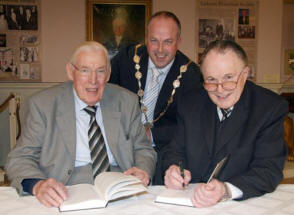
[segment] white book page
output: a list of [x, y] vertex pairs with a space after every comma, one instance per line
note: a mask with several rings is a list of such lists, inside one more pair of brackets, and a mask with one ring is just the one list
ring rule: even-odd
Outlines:
[[93, 208], [105, 207], [107, 203], [103, 198], [99, 196], [99, 195], [95, 190], [93, 185], [89, 184], [79, 184], [77, 185], [67, 186], [68, 192], [68, 198], [60, 207], [60, 211], [77, 210], [79, 210]]
[[121, 197], [131, 196], [131, 195], [143, 192], [146, 192], [147, 190], [147, 188], [141, 184], [134, 184], [130, 186], [121, 187], [118, 192], [113, 192], [111, 195], [111, 200], [113, 200], [117, 199]]
[[114, 193], [118, 192], [120, 188], [131, 184], [135, 184], [140, 183], [140, 180], [133, 176], [129, 175], [124, 175], [123, 173], [119, 172], [104, 172], [96, 176], [94, 183], [96, 188], [100, 191], [100, 193], [104, 195], [104, 199], [108, 200], [112, 199], [111, 197]]
[[189, 184], [188, 188], [181, 190], [169, 189], [165, 188], [165, 190], [157, 196], [155, 202], [164, 203], [174, 204], [181, 205], [189, 206], [193, 207], [191, 200], [192, 195], [193, 197], [194, 187], [198, 185], [196, 184]]

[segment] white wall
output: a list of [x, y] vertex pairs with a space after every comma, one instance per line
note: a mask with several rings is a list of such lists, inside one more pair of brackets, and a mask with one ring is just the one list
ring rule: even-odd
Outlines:
[[86, 5], [85, 0], [41, 0], [41, 35], [42, 57], [42, 82], [62, 82], [67, 80], [65, 69], [65, 66], [72, 52], [77, 45], [86, 39], [86, 16], [85, 18]]
[[258, 27], [257, 48], [257, 79], [256, 79], [258, 83], [280, 83], [280, 66], [282, 62], [281, 56], [282, 48], [281, 50], [282, 40], [282, 24], [283, 4], [283, 0], [260, 0], [259, 9], [259, 23]]
[[[65, 65], [71, 54], [75, 46], [86, 39], [86, 5], [85, 0], [42, 0], [41, 5], [41, 11], [42, 67], [42, 82], [61, 82], [67, 80], [65, 72]], [[259, 0], [259, 20], [257, 36], [258, 43], [257, 50], [257, 82], [262, 83], [280, 83], [282, 47], [282, 30], [283, 0]], [[196, 48], [195, 42], [196, 32], [196, 4], [197, 0], [153, 0], [152, 11], [155, 12], [161, 10], [169, 10], [175, 13], [179, 18], [182, 24], [182, 41], [180, 46], [180, 50], [190, 57], [194, 61], [196, 58], [195, 52]]]

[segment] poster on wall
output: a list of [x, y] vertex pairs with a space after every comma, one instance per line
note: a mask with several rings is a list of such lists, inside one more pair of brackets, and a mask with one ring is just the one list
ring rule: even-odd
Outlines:
[[40, 82], [41, 80], [40, 41], [40, 0], [0, 0], [0, 82]]
[[197, 3], [197, 12], [198, 16], [197, 20], [199, 28], [196, 38], [198, 61], [200, 64], [201, 54], [211, 41], [218, 40], [227, 39], [235, 41], [243, 47], [247, 54], [249, 63], [250, 70], [249, 79], [254, 81], [256, 76], [255, 72], [257, 53], [257, 42], [256, 38], [258, 11], [258, 0], [200, 0]]

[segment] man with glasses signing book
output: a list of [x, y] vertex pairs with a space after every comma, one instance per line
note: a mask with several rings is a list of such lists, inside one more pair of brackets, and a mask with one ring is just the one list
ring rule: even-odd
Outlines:
[[[249, 70], [247, 56], [243, 49], [235, 41], [213, 41], [203, 53], [201, 67], [204, 79], [204, 89], [199, 92], [192, 92], [179, 100], [177, 117], [178, 121], [177, 131], [165, 155], [164, 166], [167, 170], [165, 174], [165, 184], [168, 188], [181, 189], [191, 183], [201, 183], [194, 188], [194, 193], [191, 199], [193, 204], [197, 207], [207, 207], [229, 199], [242, 200], [272, 192], [284, 177], [282, 172], [287, 152], [283, 132], [283, 124], [284, 118], [288, 112], [288, 103], [278, 95], [247, 80]], [[214, 179], [208, 180], [214, 168], [224, 158], [228, 158]], [[183, 163], [184, 172], [180, 170], [178, 163]]]
[[6, 169], [11, 184], [21, 195], [26, 192], [36, 196], [41, 203], [49, 207], [57, 207], [69, 197], [65, 185], [70, 185], [84, 183], [93, 184], [93, 178], [98, 174], [104, 171], [116, 171], [123, 172], [128, 175], [133, 175], [140, 179], [143, 184], [147, 186], [154, 173], [156, 160], [156, 154], [152, 147], [149, 143], [143, 126], [141, 122], [141, 113], [139, 108], [137, 96], [131, 92], [118, 86], [107, 83], [111, 72], [110, 63], [107, 51], [102, 45], [96, 42], [84, 42], [75, 50], [70, 61], [66, 66], [67, 74], [70, 81], [63, 83], [32, 96], [29, 101], [29, 110], [22, 134], [15, 149], [9, 154]]

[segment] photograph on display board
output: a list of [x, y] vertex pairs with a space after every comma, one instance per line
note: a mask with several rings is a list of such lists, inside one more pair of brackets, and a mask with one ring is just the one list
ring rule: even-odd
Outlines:
[[248, 25], [249, 23], [249, 9], [239, 9], [239, 20], [238, 24], [241, 25]]
[[228, 18], [224, 19], [199, 19], [199, 47], [202, 48], [206, 48], [210, 42], [214, 41], [215, 40], [220, 40], [224, 39], [235, 40], [234, 35], [234, 19], [232, 18]]
[[255, 37], [255, 26], [239, 26], [238, 29], [238, 38], [243, 39], [254, 39]]
[[40, 44], [39, 40], [40, 36], [39, 27], [40, 21], [38, 21], [40, 5], [40, 1], [36, 0], [24, 1], [16, 1], [2, 0], [0, 6], [0, 32], [1, 30], [0, 39], [0, 82], [16, 82], [41, 81], [41, 65], [39, 53], [40, 48]]

